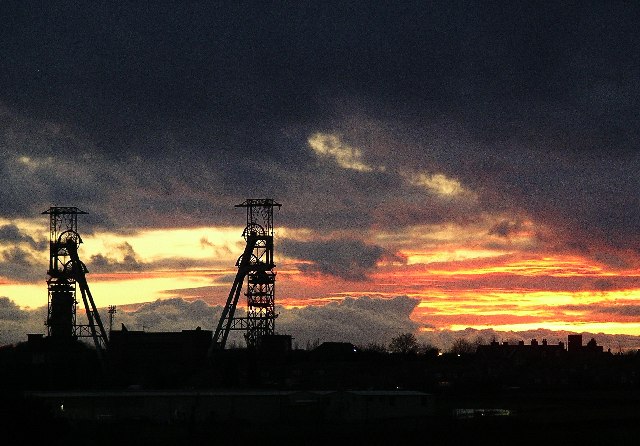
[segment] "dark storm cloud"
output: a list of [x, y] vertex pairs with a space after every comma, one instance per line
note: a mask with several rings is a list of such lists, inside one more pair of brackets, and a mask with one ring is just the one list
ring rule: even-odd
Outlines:
[[[101, 4], [2, 2], [0, 11], [5, 19], [1, 32], [0, 109], [3, 119], [0, 208], [5, 216], [31, 216], [52, 203], [76, 205], [89, 211], [89, 227], [127, 228], [238, 222], [231, 206], [249, 196], [273, 196], [289, 207], [279, 224], [320, 228], [396, 227], [423, 222], [471, 221], [483, 211], [529, 216], [560, 228], [568, 246], [589, 237], [614, 249], [638, 249], [640, 162], [638, 155], [639, 67], [638, 4], [585, 2], [576, 5], [532, 2], [344, 3], [328, 5], [302, 2], [289, 6], [223, 5], [204, 2], [111, 5]], [[351, 171], [315, 156], [308, 146], [308, 137], [318, 132], [335, 134], [363, 152], [363, 161], [386, 170]], [[451, 202], [407, 184], [405, 171], [446, 174], [476, 194], [477, 201]], [[605, 249], [588, 248], [590, 255], [613, 255]]]
[[47, 309], [46, 306], [38, 309], [22, 309], [7, 297], [0, 297], [0, 324], [2, 328], [0, 331], [0, 346], [27, 341], [26, 333], [43, 333], [43, 322], [46, 318]]
[[569, 311], [579, 311], [589, 313], [596, 313], [613, 315], [618, 316], [636, 317], [640, 316], [640, 305], [633, 303], [628, 304], [622, 303], [597, 302], [589, 305], [569, 305], [561, 307], [563, 309]]
[[489, 232], [490, 235], [497, 235], [503, 237], [508, 237], [512, 234], [519, 231], [522, 227], [522, 222], [516, 221], [503, 220], [497, 224], [492, 227]]
[[26, 281], [32, 282], [44, 278], [41, 258], [36, 256], [30, 251], [28, 251], [18, 246], [13, 246], [3, 251], [0, 255], [0, 277], [4, 277], [11, 280]]
[[138, 260], [137, 256], [133, 248], [129, 243], [125, 242], [116, 248], [122, 255], [122, 260], [113, 259], [102, 254], [98, 254], [91, 256], [90, 263], [92, 267], [98, 272], [129, 271], [139, 271], [145, 268], [146, 266]]
[[637, 318], [640, 314], [640, 305], [627, 305], [622, 304], [613, 306], [601, 308], [599, 309], [601, 312], [623, 316], [627, 316]]
[[20, 230], [15, 224], [7, 224], [0, 227], [0, 244], [16, 244], [25, 243], [32, 248], [38, 250], [42, 250], [46, 248], [47, 244], [46, 240], [42, 240], [36, 241], [34, 238]]
[[17, 321], [24, 320], [28, 318], [27, 314], [18, 306], [12, 301], [6, 297], [0, 297], [0, 320], [4, 322], [7, 321]]
[[[636, 276], [629, 276], [613, 277], [609, 280], [595, 279], [591, 277], [560, 277], [551, 275], [521, 276], [514, 274], [493, 273], [486, 276], [464, 278], [456, 277], [449, 280], [441, 280], [440, 285], [443, 289], [456, 290], [485, 289], [485, 290], [500, 289], [507, 282], [510, 290], [520, 290], [525, 291], [534, 289], [552, 292], [579, 292], [583, 291], [598, 292], [621, 290], [632, 290], [640, 286], [640, 279]], [[432, 266], [438, 267], [437, 263]]]
[[99, 253], [91, 256], [87, 264], [91, 272], [99, 273], [122, 272], [132, 272], [160, 270], [173, 270], [171, 269], [183, 270], [196, 267], [210, 267], [216, 262], [209, 260], [175, 256], [155, 260], [148, 262], [140, 260], [138, 255], [133, 248], [128, 242], [124, 242], [107, 255]]
[[315, 272], [336, 276], [348, 280], [363, 280], [367, 278], [367, 274], [372, 271], [385, 252], [383, 248], [373, 245], [368, 245], [358, 240], [334, 240], [305, 242], [286, 239], [281, 242], [282, 252], [287, 256], [293, 257], [302, 260], [310, 260], [313, 264], [304, 264], [299, 267], [302, 271]]

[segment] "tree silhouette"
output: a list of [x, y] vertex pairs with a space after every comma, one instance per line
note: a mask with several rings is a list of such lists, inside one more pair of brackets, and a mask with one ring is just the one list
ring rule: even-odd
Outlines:
[[450, 353], [458, 355], [469, 354], [473, 353], [477, 350], [477, 346], [463, 338], [460, 338], [455, 340], [451, 348]]
[[410, 333], [405, 333], [397, 336], [392, 339], [389, 345], [389, 349], [392, 353], [409, 354], [416, 354], [419, 348], [419, 344], [414, 334]]
[[439, 352], [440, 352], [439, 348], [431, 344], [427, 343], [423, 343], [419, 345], [418, 352], [419, 355], [428, 356], [438, 356]]

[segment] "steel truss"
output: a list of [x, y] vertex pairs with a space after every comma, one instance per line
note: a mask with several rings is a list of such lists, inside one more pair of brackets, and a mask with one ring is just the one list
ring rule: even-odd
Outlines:
[[[247, 347], [252, 348], [258, 347], [263, 336], [275, 334], [275, 279], [273, 249], [273, 208], [282, 206], [271, 199], [248, 199], [236, 206], [246, 208], [247, 216], [247, 223], [242, 235], [247, 242], [243, 253], [236, 263], [238, 270], [213, 338], [210, 350], [225, 348], [230, 330], [244, 330]], [[245, 316], [235, 317], [235, 311], [246, 277], [245, 295], [247, 299], [247, 312]]]
[[[42, 213], [50, 215], [50, 250], [48, 276], [48, 296], [47, 333], [49, 337], [61, 340], [82, 337], [89, 337], [93, 339], [98, 356], [102, 361], [107, 341], [107, 336], [86, 279], [87, 268], [78, 256], [78, 247], [82, 240], [77, 231], [77, 215], [86, 213], [75, 207], [53, 207]], [[88, 324], [82, 325], [77, 323], [76, 314], [77, 304], [76, 293], [79, 287], [87, 318]]]

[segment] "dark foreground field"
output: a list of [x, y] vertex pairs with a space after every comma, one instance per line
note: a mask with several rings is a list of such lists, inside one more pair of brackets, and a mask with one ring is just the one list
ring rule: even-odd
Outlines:
[[146, 444], [154, 446], [188, 444], [206, 445], [279, 444], [320, 445], [327, 444], [376, 445], [411, 444], [436, 445], [636, 445], [640, 436], [640, 393], [636, 391], [562, 391], [526, 392], [515, 389], [500, 392], [450, 395], [439, 395], [436, 401], [436, 414], [427, 418], [408, 420], [385, 420], [363, 423], [341, 423], [310, 419], [294, 423], [284, 421], [274, 424], [263, 424], [256, 422], [194, 423], [187, 420], [181, 423], [161, 424], [143, 420], [113, 420], [106, 422], [71, 422], [53, 417], [46, 408], [33, 401], [27, 401], [16, 395], [5, 394], [2, 399], [1, 443], [9, 445], [55, 444], [74, 444], [82, 439], [93, 445], [113, 445]]

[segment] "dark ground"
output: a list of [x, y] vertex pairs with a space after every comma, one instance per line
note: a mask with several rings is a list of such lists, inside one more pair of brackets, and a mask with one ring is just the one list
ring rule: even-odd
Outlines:
[[[82, 442], [93, 445], [125, 445], [132, 444], [165, 445], [196, 444], [200, 445], [245, 444], [316, 445], [335, 444], [370, 445], [402, 445], [406, 444], [447, 445], [636, 445], [640, 436], [640, 392], [619, 390], [583, 391], [541, 391], [535, 392], [513, 389], [499, 392], [438, 396], [435, 415], [424, 419], [359, 423], [330, 423], [310, 419], [303, 423], [282, 423], [265, 425], [241, 423], [207, 424], [180, 423], [167, 425], [143, 421], [124, 421], [104, 423], [73, 423], [53, 418], [45, 407], [36, 402], [25, 400], [18, 394], [4, 394], [2, 398], [1, 444], [14, 445], [75, 444]], [[466, 419], [455, 418], [452, 414], [454, 409], [505, 409], [511, 411], [509, 416], [477, 416]]]
[[[603, 354], [574, 357], [528, 358], [496, 358], [473, 355], [460, 357], [454, 356], [351, 354], [347, 357], [336, 353], [326, 356], [303, 352], [265, 360], [242, 351], [228, 351], [217, 363], [221, 366], [192, 370], [196, 366], [179, 367], [166, 355], [121, 365], [113, 380], [103, 382], [104, 376], [91, 352], [84, 347], [42, 350], [23, 345], [0, 350], [0, 445], [144, 445], [155, 446], [188, 444], [207, 445], [366, 445], [605, 445], [640, 445], [640, 354], [620, 356]], [[175, 388], [175, 383], [182, 383], [184, 388], [218, 388], [243, 389], [252, 384], [267, 389], [287, 388], [313, 390], [392, 389], [419, 390], [435, 396], [435, 414], [426, 418], [345, 423], [313, 419], [297, 422], [285, 419], [273, 424], [239, 422], [231, 423], [197, 423], [186, 421], [170, 424], [139, 420], [114, 420], [99, 422], [77, 422], [56, 418], [43, 402], [23, 397], [26, 390], [126, 389], [129, 384], [143, 382], [146, 388]], [[454, 417], [455, 409], [486, 409], [469, 418]], [[509, 415], [494, 416], [490, 409], [498, 409]]]

